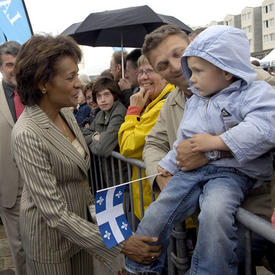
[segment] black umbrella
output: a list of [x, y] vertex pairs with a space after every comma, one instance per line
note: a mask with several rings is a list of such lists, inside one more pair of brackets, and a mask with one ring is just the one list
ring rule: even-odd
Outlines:
[[[193, 30], [176, 18], [171, 16], [158, 14], [152, 10], [148, 5], [143, 6], [112, 10], [102, 12], [92, 13], [80, 24], [76, 23], [67, 28], [62, 34], [69, 35], [73, 37], [80, 45], [95, 46], [129, 47], [142, 47], [145, 35], [151, 32], [155, 29], [164, 24], [172, 24], [176, 25], [186, 32], [189, 33]], [[75, 24], [79, 24], [78, 28]]]
[[62, 32], [62, 35], [71, 35], [75, 34], [75, 32], [79, 26], [80, 26], [81, 22], [77, 23], [75, 23], [71, 25]]
[[[189, 33], [193, 30], [176, 18], [171, 16], [158, 14], [152, 10], [149, 6], [145, 5], [143, 6], [133, 7], [127, 8], [94, 13], [92, 13], [81, 23], [75, 23], [68, 27], [62, 34], [71, 36], [81, 45], [94, 46], [94, 47], [98, 46], [127, 47], [142, 47], [145, 35], [162, 25], [167, 24], [175, 24], [187, 33]], [[122, 62], [122, 77], [124, 78], [123, 64]]]

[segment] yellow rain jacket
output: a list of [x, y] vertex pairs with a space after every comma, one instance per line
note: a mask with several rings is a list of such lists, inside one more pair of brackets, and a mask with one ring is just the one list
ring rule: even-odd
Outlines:
[[[151, 130], [155, 124], [157, 120], [160, 111], [163, 105], [166, 98], [171, 91], [175, 90], [175, 85], [167, 84], [159, 96], [148, 105], [145, 110], [141, 115], [125, 115], [125, 122], [121, 126], [118, 135], [118, 141], [120, 149], [120, 153], [124, 156], [128, 158], [134, 158], [142, 160], [142, 155], [145, 142], [145, 137]], [[132, 184], [133, 192], [134, 208], [134, 212], [137, 217], [141, 220], [141, 214], [139, 194], [139, 182], [137, 182]], [[152, 201], [151, 196], [151, 188], [148, 180], [143, 180], [142, 183], [143, 193], [144, 211]], [[133, 167], [132, 174], [132, 180], [139, 178], [138, 175], [138, 171], [137, 167]], [[141, 177], [145, 177], [145, 171], [143, 168], [141, 172]]]

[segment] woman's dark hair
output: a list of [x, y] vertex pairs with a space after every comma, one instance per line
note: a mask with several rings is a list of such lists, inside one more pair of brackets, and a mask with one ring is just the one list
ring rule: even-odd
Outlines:
[[96, 94], [106, 89], [108, 89], [112, 94], [114, 98], [114, 100], [117, 100], [121, 93], [121, 91], [116, 81], [108, 77], [104, 77], [100, 76], [102, 77], [97, 78], [94, 83], [93, 86], [93, 98], [94, 102], [98, 102], [96, 100]]
[[56, 65], [60, 58], [67, 56], [72, 57], [77, 64], [81, 61], [82, 55], [81, 51], [78, 45], [71, 37], [60, 35], [55, 37], [48, 35], [35, 35], [22, 45], [16, 59], [15, 68], [15, 72], [17, 84], [17, 89], [21, 100], [24, 105], [31, 106], [39, 103], [43, 95], [39, 87], [40, 83], [45, 83], [51, 80], [56, 73]]

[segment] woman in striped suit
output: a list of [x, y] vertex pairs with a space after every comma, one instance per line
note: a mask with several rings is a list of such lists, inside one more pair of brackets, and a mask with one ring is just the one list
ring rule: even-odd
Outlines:
[[88, 148], [72, 113], [68, 107], [77, 105], [78, 92], [81, 87], [81, 83], [78, 78], [78, 68], [77, 64], [81, 59], [81, 52], [78, 46], [71, 38], [62, 36], [55, 37], [35, 35], [23, 45], [18, 55], [15, 70], [18, 92], [25, 109], [12, 132], [12, 151], [20, 172], [21, 179], [24, 185], [21, 203], [20, 218], [20, 228], [22, 232], [22, 241], [27, 257], [27, 271], [29, 275], [47, 275], [93, 274], [92, 260], [91, 253], [101, 259], [111, 269], [113, 259], [121, 252], [141, 262], [150, 263], [154, 257], [159, 255], [159, 247], [147, 245], [154, 238], [131, 236], [125, 243], [108, 250], [104, 245], [96, 225], [88, 221], [87, 214], [87, 207], [91, 199], [88, 187], [85, 181], [90, 162]]

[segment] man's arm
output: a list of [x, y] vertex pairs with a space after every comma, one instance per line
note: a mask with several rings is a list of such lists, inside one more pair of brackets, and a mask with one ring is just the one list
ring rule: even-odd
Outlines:
[[[170, 145], [168, 139], [168, 135], [166, 125], [166, 117], [167, 105], [165, 102], [160, 112], [158, 119], [156, 123], [150, 132], [145, 139], [145, 144], [143, 152], [143, 159], [145, 163], [146, 169], [146, 174], [149, 175], [156, 174], [157, 172], [158, 162], [168, 153], [170, 149]], [[168, 177], [158, 176], [155, 178], [150, 178], [149, 181], [152, 187], [157, 191], [158, 187], [162, 190], [168, 181]]]

